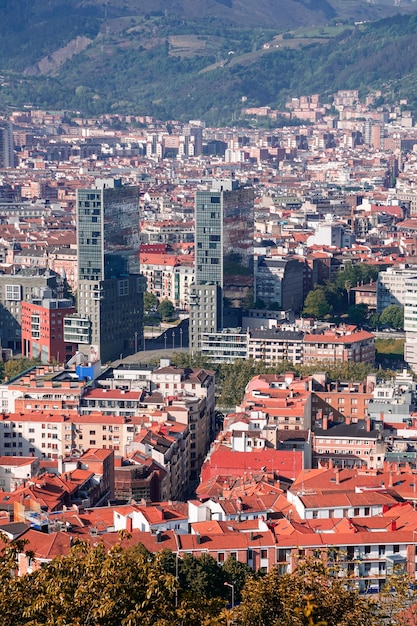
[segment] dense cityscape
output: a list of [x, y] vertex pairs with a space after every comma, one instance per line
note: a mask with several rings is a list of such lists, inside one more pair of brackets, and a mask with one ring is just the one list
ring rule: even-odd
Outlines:
[[[3, 364], [0, 388], [0, 531], [10, 542], [1, 554], [4, 565], [10, 545], [16, 545], [15, 580], [44, 571], [59, 558], [74, 558], [74, 545], [102, 546], [114, 556], [115, 545], [140, 546], [156, 559], [164, 554], [172, 613], [157, 608], [143, 621], [68, 621], [63, 623], [248, 624], [309, 624], [309, 591], [301, 597], [302, 616], [284, 621], [282, 606], [269, 621], [258, 621], [266, 607], [248, 609], [256, 585], [275, 585], [300, 571], [300, 559], [323, 561], [337, 571], [334, 594], [352, 593], [356, 603], [335, 624], [415, 624], [413, 591], [417, 568], [417, 287], [417, 131], [406, 101], [378, 107], [378, 91], [361, 100], [357, 90], [342, 90], [326, 103], [317, 95], [289, 99], [285, 112], [263, 107], [244, 110], [253, 124], [246, 128], [212, 128], [200, 120], [163, 122], [150, 117], [107, 115], [90, 119], [72, 112], [23, 109], [0, 119], [0, 333]], [[407, 581], [407, 591], [390, 622], [367, 612], [375, 597], [382, 600], [394, 577]], [[221, 608], [210, 605], [211, 617], [187, 614], [178, 623], [177, 609], [190, 593], [224, 600]], [[213, 559], [217, 574], [206, 572], [217, 592], [193, 587], [190, 559]], [[24, 622], [5, 610], [4, 623], [61, 623], [53, 612], [46, 622], [32, 612]], [[142, 554], [128, 554], [144, 569], [161, 565]], [[266, 128], [285, 114], [289, 126]], [[180, 580], [183, 599], [170, 587]]]

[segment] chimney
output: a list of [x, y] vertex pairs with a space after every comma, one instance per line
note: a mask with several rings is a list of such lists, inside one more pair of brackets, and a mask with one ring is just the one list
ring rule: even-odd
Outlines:
[[327, 430], [328, 428], [328, 417], [329, 416], [325, 415], [322, 420], [322, 426], [323, 430]]
[[369, 417], [367, 418], [366, 419], [366, 430], [367, 432], [371, 432], [371, 418]]
[[130, 533], [132, 532], [133, 528], [133, 520], [131, 516], [127, 516], [126, 521], [126, 531]]
[[200, 546], [201, 542], [201, 536], [199, 532], [196, 532], [196, 540], [197, 544], [199, 544]]
[[336, 468], [335, 473], [335, 481], [337, 485], [340, 485], [340, 472], [339, 468]]
[[159, 530], [157, 530], [156, 533], [156, 542], [158, 543], [162, 542], [162, 532]]
[[345, 418], [345, 422], [346, 426], [350, 426], [351, 424], [351, 416], [346, 416]]
[[392, 520], [391, 523], [391, 531], [396, 531], [397, 529], [397, 524], [396, 520]]

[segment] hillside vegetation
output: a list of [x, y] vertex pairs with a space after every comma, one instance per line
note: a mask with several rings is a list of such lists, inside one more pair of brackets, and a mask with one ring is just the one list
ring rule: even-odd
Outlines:
[[[202, 118], [208, 123], [222, 123], [239, 118], [243, 100], [247, 106], [268, 105], [280, 109], [288, 96], [316, 93], [332, 93], [340, 89], [358, 89], [365, 94], [370, 88], [382, 88], [388, 100], [407, 97], [417, 110], [417, 96], [414, 88], [417, 71], [417, 13], [398, 15], [375, 22], [355, 24], [339, 18], [340, 11], [350, 9], [350, 15], [377, 16], [394, 8], [381, 0], [374, 5], [359, 1], [341, 2], [322, 0], [260, 0], [256, 3], [230, 0], [180, 2], [174, 6], [165, 2], [94, 2], [86, 0], [82, 3], [54, 0], [44, 4], [34, 0], [3, 0], [0, 7], [0, 105], [21, 107], [24, 103], [43, 108], [72, 109], [87, 114], [110, 112], [153, 115], [162, 119]], [[252, 23], [250, 27], [248, 16], [252, 7]], [[404, 8], [409, 10], [413, 3], [405, 3]]]

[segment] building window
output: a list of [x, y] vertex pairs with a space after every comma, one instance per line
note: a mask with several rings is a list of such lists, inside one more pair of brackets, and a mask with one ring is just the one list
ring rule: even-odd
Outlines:
[[6, 297], [5, 299], [9, 301], [21, 301], [21, 286], [19, 285], [6, 285]]
[[125, 296], [129, 295], [129, 280], [127, 279], [122, 279], [118, 281], [118, 293], [119, 297]]

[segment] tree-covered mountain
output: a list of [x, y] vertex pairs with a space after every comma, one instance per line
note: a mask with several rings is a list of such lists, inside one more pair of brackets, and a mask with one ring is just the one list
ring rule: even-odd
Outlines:
[[[417, 102], [414, 87], [417, 71], [417, 5], [403, 0], [399, 8], [390, 0], [377, 0], [372, 4], [362, 0], [260, 0], [179, 0], [169, 3], [165, 0], [127, 0], [123, 2], [58, 0], [2, 0], [0, 7], [0, 105], [21, 107], [24, 103], [44, 108], [71, 109], [87, 114], [117, 112], [180, 119], [200, 118], [211, 124], [239, 118], [243, 100], [247, 106], [266, 105], [282, 107], [288, 95], [331, 93], [343, 88], [357, 88], [364, 92], [372, 88], [382, 88], [387, 99], [408, 98], [416, 110]], [[399, 9], [406, 12], [374, 22], [368, 20], [392, 13]]]

